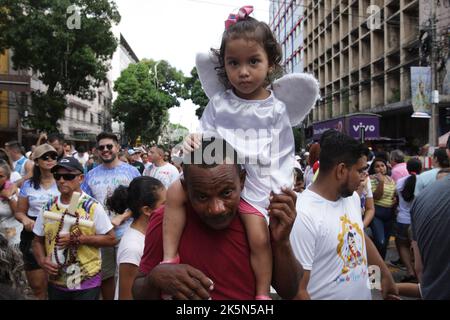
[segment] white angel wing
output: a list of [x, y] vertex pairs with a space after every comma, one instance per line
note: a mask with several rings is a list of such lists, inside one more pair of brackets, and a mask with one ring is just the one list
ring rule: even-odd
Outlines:
[[293, 127], [298, 125], [311, 110], [319, 97], [319, 83], [315, 77], [306, 73], [295, 73], [291, 74], [288, 74], [277, 80], [273, 84], [273, 90], [276, 97], [278, 99], [285, 103], [291, 124]]
[[210, 53], [198, 53], [196, 57], [196, 66], [200, 81], [203, 89], [208, 98], [212, 98], [216, 94], [220, 92], [224, 92], [225, 88], [218, 78], [217, 73], [215, 68], [219, 66], [217, 59]]
[[[298, 125], [311, 110], [319, 96], [319, 84], [315, 77], [306, 73], [295, 73], [293, 74], [288, 74], [277, 80], [273, 84], [273, 90], [276, 98], [285, 103], [290, 121], [292, 126]], [[201, 84], [206, 95], [210, 98], [216, 94], [225, 91], [225, 87], [220, 81], [217, 75], [216, 69], [219, 65], [217, 58], [210, 53], [198, 53], [196, 57], [196, 66]]]

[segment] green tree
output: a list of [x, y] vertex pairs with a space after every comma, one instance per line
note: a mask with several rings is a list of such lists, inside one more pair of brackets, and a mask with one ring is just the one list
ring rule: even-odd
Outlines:
[[185, 83], [186, 88], [188, 91], [188, 98], [192, 100], [193, 103], [200, 107], [196, 111], [196, 116], [200, 118], [202, 116], [203, 112], [209, 101], [208, 97], [207, 97], [202, 88], [196, 68], [194, 67], [191, 71], [191, 77], [187, 77]]
[[120, 16], [114, 2], [110, 0], [0, 0], [0, 52], [10, 48], [13, 52], [12, 61], [15, 69], [34, 70], [39, 78], [48, 89], [44, 92], [33, 92], [32, 97], [31, 114], [29, 118], [31, 127], [53, 131], [57, 129], [57, 121], [63, 116], [66, 105], [65, 95], [70, 94], [85, 99], [92, 99], [96, 96], [93, 88], [98, 87], [106, 78], [110, 60], [117, 47], [117, 42], [111, 30], [112, 25], [120, 22]]
[[295, 127], [297, 128], [292, 128], [294, 137], [295, 145], [295, 151], [298, 152], [305, 146], [305, 138], [304, 131], [300, 128], [302, 127]]
[[175, 106], [179, 106], [178, 98], [186, 99], [188, 95], [184, 85], [185, 79], [181, 71], [176, 70], [167, 61], [142, 60], [141, 62], [129, 65], [127, 69], [123, 70], [121, 75], [115, 83], [114, 91], [118, 92], [118, 96], [113, 105], [112, 114], [114, 119], [123, 123], [125, 127], [125, 131], [133, 144], [139, 135], [144, 143], [157, 141], [162, 132], [163, 128], [168, 125], [168, 109]]

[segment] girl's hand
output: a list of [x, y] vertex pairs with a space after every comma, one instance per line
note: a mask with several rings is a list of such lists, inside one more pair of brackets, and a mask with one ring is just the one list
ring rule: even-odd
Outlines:
[[375, 176], [378, 181], [380, 182], [384, 182], [384, 177], [381, 173], [377, 173]]
[[0, 198], [2, 197], [8, 199], [12, 196], [17, 193], [17, 187], [15, 184], [8, 182], [6, 182], [4, 187], [2, 191], [0, 193]]
[[184, 141], [183, 142], [183, 154], [189, 153], [200, 147], [201, 143], [201, 134], [196, 133], [192, 133], [185, 137]]

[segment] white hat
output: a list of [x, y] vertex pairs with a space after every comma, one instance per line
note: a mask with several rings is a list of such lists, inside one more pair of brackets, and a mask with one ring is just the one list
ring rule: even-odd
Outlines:
[[302, 159], [301, 158], [299, 155], [295, 155], [295, 158], [297, 161]]

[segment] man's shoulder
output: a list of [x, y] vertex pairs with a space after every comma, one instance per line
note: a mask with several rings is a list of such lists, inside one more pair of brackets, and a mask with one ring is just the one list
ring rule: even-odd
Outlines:
[[165, 206], [161, 206], [152, 212], [152, 214], [150, 217], [148, 225], [150, 226], [151, 225], [157, 226], [161, 224], [162, 227], [162, 223], [165, 210]]
[[137, 168], [127, 163], [122, 162], [122, 163], [117, 166], [117, 169], [124, 172], [128, 172], [133, 174], [137, 174], [140, 175], [140, 174]]
[[307, 188], [301, 193], [297, 199], [297, 210], [299, 210], [303, 212], [310, 212], [315, 211], [318, 206], [325, 206], [326, 204], [326, 200], [316, 193]]
[[[418, 196], [415, 202], [419, 202], [423, 201], [433, 203], [431, 202], [439, 201], [439, 199], [443, 199], [447, 198], [449, 193], [450, 193], [450, 176], [448, 176], [440, 180], [436, 181], [425, 188], [424, 188]], [[430, 201], [430, 198], [435, 199], [432, 201]]]

